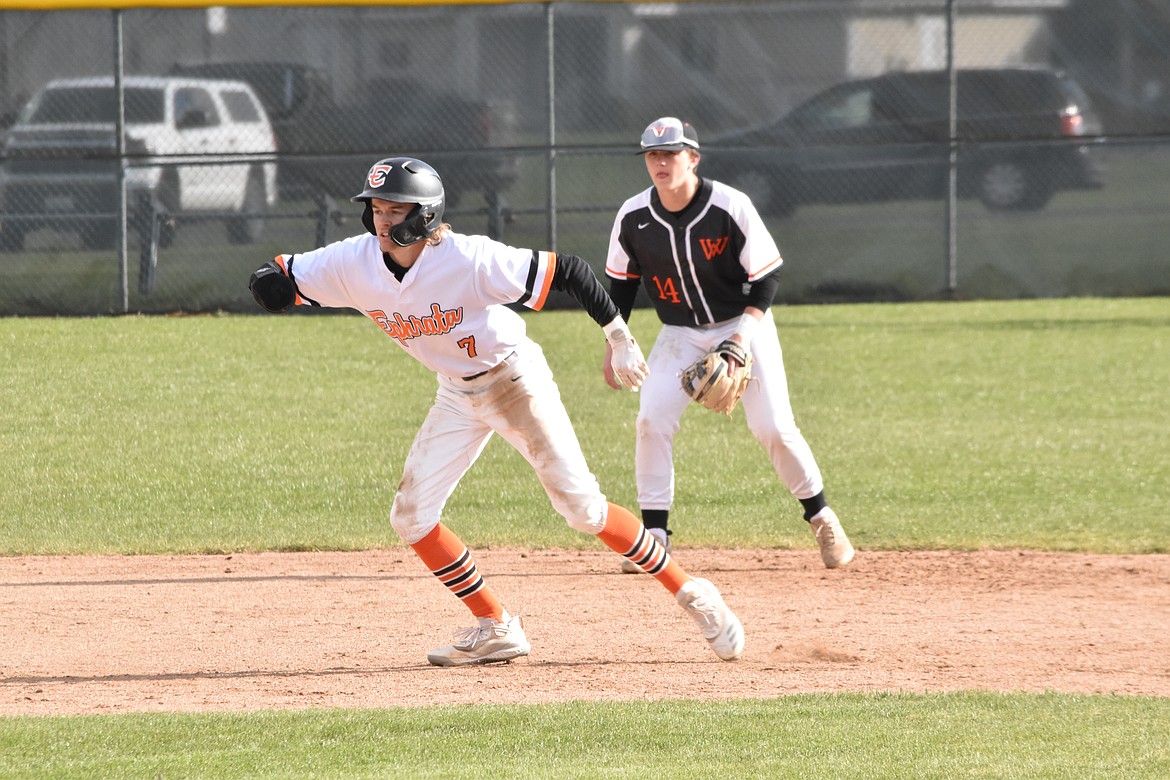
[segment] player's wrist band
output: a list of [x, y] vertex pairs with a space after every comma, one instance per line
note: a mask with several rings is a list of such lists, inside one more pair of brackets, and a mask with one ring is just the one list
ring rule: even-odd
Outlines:
[[759, 323], [758, 319], [745, 312], [739, 318], [736, 325], [735, 332], [741, 336], [744, 344], [749, 343], [755, 330]]
[[606, 336], [610, 341], [621, 340], [632, 338], [632, 334], [628, 326], [622, 317], [618, 315], [611, 321], [602, 327]]

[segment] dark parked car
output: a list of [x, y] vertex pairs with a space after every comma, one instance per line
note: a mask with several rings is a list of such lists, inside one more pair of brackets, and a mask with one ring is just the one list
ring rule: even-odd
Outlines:
[[[757, 128], [706, 139], [701, 173], [749, 193], [762, 213], [786, 215], [805, 203], [833, 203], [942, 198], [946, 191], [949, 161], [948, 76], [945, 71], [897, 72], [838, 84], [810, 98], [777, 121]], [[959, 70], [957, 76], [958, 196], [978, 199], [990, 210], [1025, 210], [1042, 208], [1058, 190], [1100, 188], [1103, 174], [1094, 143], [1101, 125], [1080, 85], [1058, 71], [1035, 68]]]

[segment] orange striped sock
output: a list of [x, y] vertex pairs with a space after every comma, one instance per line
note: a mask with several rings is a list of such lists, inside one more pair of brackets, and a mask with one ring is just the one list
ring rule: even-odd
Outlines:
[[609, 502], [605, 528], [598, 536], [608, 547], [634, 562], [657, 579], [671, 594], [675, 594], [691, 577], [671, 557], [653, 535], [649, 533], [638, 518], [625, 508]]
[[425, 537], [410, 546], [440, 582], [467, 606], [476, 617], [501, 620], [505, 611], [500, 602], [479, 574], [470, 552], [455, 533], [440, 523]]

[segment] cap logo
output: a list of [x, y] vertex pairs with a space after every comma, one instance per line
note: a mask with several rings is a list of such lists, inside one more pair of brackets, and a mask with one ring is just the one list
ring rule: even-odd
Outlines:
[[372, 189], [377, 189], [385, 183], [387, 175], [392, 171], [392, 166], [384, 164], [376, 164], [370, 170], [367, 177], [368, 186]]
[[699, 148], [696, 134], [689, 124], [672, 117], [666, 117], [655, 121], [646, 127], [641, 137], [640, 147], [643, 152], [652, 151], [656, 149], [680, 150], [686, 148], [695, 149]]

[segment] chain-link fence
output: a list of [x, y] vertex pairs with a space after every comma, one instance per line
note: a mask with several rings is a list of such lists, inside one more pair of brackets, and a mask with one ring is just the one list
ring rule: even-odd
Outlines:
[[405, 153], [431, 162], [446, 180], [449, 220], [458, 231], [487, 233], [515, 245], [580, 254], [600, 272], [614, 215], [624, 199], [651, 185], [641, 159], [632, 154], [644, 125], [662, 115], [681, 116], [697, 127], [704, 152], [699, 171], [750, 193], [787, 260], [778, 301], [1169, 294], [1167, 184], [1170, 179], [1170, 6], [1158, 0], [1024, 0], [1010, 3], [970, 0], [768, 2], [526, 3], [491, 5], [0, 11], [0, 113], [4, 114], [0, 188], [0, 315], [255, 310], [245, 285], [249, 271], [278, 252], [302, 251], [361, 231], [360, 210], [350, 202], [371, 162]]

